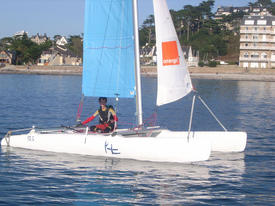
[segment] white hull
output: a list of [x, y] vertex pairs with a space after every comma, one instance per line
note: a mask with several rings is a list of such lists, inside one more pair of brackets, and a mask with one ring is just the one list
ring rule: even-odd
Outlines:
[[[38, 150], [86, 155], [123, 158], [149, 161], [166, 162], [188, 162], [203, 161], [209, 159], [211, 148], [210, 142], [206, 140], [198, 140], [191, 138], [188, 142], [186, 138], [181, 138], [179, 134], [172, 138], [171, 136], [174, 132], [163, 130], [155, 137], [145, 137], [116, 135], [115, 136], [100, 134], [70, 133], [53, 133], [45, 134], [32, 131], [28, 134], [20, 135], [13, 135], [8, 137], [9, 146]], [[1, 145], [8, 145], [5, 138], [1, 140]]]
[[[208, 159], [211, 151], [234, 152], [239, 152], [244, 150], [246, 143], [246, 133], [242, 132], [191, 132], [189, 140], [187, 139], [188, 132], [175, 132], [167, 130], [158, 130], [156, 137], [148, 136], [141, 137], [137, 135], [129, 135], [123, 136], [119, 134], [114, 136], [101, 134], [95, 134], [75, 133], [71, 131], [64, 133], [40, 133], [33, 130], [29, 134], [13, 135], [2, 139], [1, 145], [6, 145], [14, 147], [55, 152], [67, 153], [87, 155], [133, 159], [146, 161], [169, 162], [188, 162], [203, 161]], [[146, 132], [152, 134], [152, 132]]]

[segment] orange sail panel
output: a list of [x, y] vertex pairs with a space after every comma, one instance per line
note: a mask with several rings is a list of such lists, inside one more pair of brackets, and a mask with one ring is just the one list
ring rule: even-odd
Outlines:
[[169, 41], [167, 42], [162, 42], [162, 48], [163, 62], [163, 66], [174, 65], [178, 65], [179, 63], [179, 57], [177, 45], [176, 41]]

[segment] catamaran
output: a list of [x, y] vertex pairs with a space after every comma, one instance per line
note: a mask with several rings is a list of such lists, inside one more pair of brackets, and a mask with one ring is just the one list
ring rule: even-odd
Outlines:
[[[132, 159], [148, 161], [167, 162], [191, 162], [208, 160], [210, 155], [211, 151], [232, 152], [240, 152], [245, 149], [247, 136], [245, 132], [228, 132], [201, 98], [195, 94], [193, 100], [188, 131], [172, 131], [155, 127], [145, 127], [143, 123], [139, 50], [137, 0], [86, 0], [85, 7], [84, 52], [84, 58], [82, 84], [82, 90], [83, 96], [92, 97], [110, 97], [118, 99], [123, 98], [136, 98], [137, 127], [126, 129], [117, 129], [110, 133], [97, 133], [89, 131], [89, 127], [82, 128], [72, 127], [63, 127], [56, 129], [42, 129], [32, 128], [8, 132], [2, 140], [1, 145], [56, 152]], [[157, 106], [177, 101], [193, 91], [192, 83], [176, 32], [165, 0], [153, 0], [155, 18], [156, 36], [158, 77]], [[192, 125], [192, 117], [196, 96], [202, 101], [210, 112], [226, 131], [218, 132], [191, 131]], [[30, 130], [25, 134], [13, 134], [25, 130]]]

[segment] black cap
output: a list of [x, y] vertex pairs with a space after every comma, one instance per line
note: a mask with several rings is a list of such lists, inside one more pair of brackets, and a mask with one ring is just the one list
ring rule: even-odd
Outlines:
[[105, 97], [99, 97], [98, 101], [99, 100], [100, 101], [105, 100], [103, 101], [107, 102], [107, 98]]

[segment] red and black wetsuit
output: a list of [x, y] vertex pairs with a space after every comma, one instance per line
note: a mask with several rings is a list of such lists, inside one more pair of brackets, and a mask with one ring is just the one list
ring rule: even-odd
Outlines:
[[98, 115], [99, 115], [99, 124], [90, 127], [91, 131], [108, 133], [109, 132], [114, 130], [115, 125], [115, 121], [118, 121], [117, 117], [114, 111], [112, 106], [106, 106], [103, 110], [101, 106], [93, 115], [81, 123], [84, 124], [85, 124], [91, 121]]

